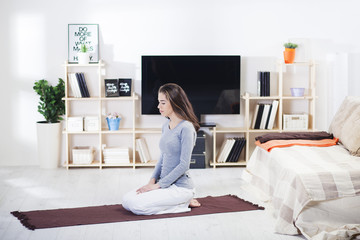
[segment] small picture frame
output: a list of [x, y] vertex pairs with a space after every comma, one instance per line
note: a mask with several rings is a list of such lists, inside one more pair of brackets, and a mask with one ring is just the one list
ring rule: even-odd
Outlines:
[[119, 78], [119, 96], [131, 96], [132, 94], [132, 79], [128, 78]]
[[117, 79], [105, 79], [105, 96], [108, 97], [119, 97], [119, 80]]
[[68, 24], [68, 63], [78, 63], [78, 54], [80, 51], [81, 44], [85, 44], [88, 50], [89, 54], [89, 63], [99, 63], [99, 35], [98, 37], [99, 25], [97, 24]]

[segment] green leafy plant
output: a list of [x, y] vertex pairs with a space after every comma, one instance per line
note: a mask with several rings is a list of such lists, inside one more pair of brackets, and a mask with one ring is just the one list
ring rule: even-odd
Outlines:
[[59, 83], [55, 86], [51, 86], [48, 81], [43, 79], [36, 81], [33, 87], [35, 91], [40, 97], [38, 108], [38, 112], [43, 115], [47, 123], [54, 123], [58, 122], [63, 119], [61, 115], [65, 114], [65, 104], [63, 99], [61, 98], [65, 97], [65, 84], [63, 79], [59, 78]]
[[88, 48], [85, 44], [81, 44], [80, 51], [81, 52], [86, 53], [88, 50]]
[[298, 47], [298, 45], [294, 43], [288, 42], [289, 43], [285, 43], [284, 46], [286, 48], [294, 49]]

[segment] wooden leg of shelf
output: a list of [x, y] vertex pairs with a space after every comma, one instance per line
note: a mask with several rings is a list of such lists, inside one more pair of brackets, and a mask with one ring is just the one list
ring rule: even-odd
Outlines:
[[216, 127], [214, 127], [213, 130], [213, 167], [215, 170], [216, 166]]

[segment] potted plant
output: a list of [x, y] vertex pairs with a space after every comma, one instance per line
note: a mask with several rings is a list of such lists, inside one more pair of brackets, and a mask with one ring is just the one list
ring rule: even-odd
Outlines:
[[285, 49], [284, 54], [284, 59], [285, 63], [293, 63], [295, 58], [295, 50], [298, 46], [298, 45], [294, 43], [289, 42], [284, 44]]
[[41, 168], [54, 168], [58, 167], [60, 160], [61, 126], [60, 120], [64, 119], [60, 116], [65, 113], [65, 104], [63, 99], [61, 98], [65, 97], [65, 85], [63, 79], [59, 78], [58, 84], [55, 86], [51, 86], [48, 81], [43, 79], [36, 81], [33, 87], [36, 93], [40, 96], [40, 100], [38, 106], [38, 112], [44, 116], [45, 121], [38, 121], [37, 124], [38, 158], [40, 163]]
[[80, 51], [78, 53], [78, 63], [81, 64], [88, 64], [89, 62], [89, 55], [88, 48], [85, 44], [81, 44]]
[[112, 113], [109, 113], [106, 118], [109, 130], [111, 131], [115, 131], [119, 129], [119, 126], [121, 118], [119, 114], [116, 112]]

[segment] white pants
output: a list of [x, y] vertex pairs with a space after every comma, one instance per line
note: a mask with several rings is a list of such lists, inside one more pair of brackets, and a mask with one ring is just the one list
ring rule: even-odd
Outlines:
[[122, 204], [125, 209], [134, 213], [138, 215], [149, 215], [158, 214], [173, 213], [186, 212], [190, 211], [189, 205], [191, 200], [194, 196], [194, 190], [180, 187], [177, 187], [176, 185], [172, 185], [167, 188], [154, 190], [140, 194], [136, 193], [136, 189], [131, 191], [124, 196]]

